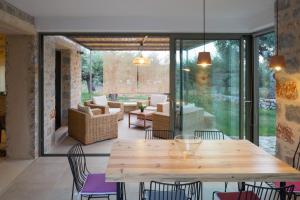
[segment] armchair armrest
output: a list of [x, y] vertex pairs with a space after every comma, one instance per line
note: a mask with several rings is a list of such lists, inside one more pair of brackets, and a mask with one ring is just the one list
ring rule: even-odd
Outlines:
[[170, 109], [170, 102], [163, 102], [165, 103], [161, 103], [157, 104], [157, 112], [169, 113]]
[[123, 103], [118, 102], [108, 101], [108, 106], [111, 108], [121, 108], [121, 110], [123, 106], [124, 107]]
[[102, 110], [98, 108], [94, 108], [96, 109], [92, 109], [93, 116], [94, 115], [101, 115], [102, 114]]
[[85, 104], [83, 105], [88, 106], [92, 109], [101, 109], [103, 115], [104, 114], [108, 114], [109, 112], [109, 107], [107, 106], [102, 106], [95, 104], [91, 101], [87, 101], [83, 103]]

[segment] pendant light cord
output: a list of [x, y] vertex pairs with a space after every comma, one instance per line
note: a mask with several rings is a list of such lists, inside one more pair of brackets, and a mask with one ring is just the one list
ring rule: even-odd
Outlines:
[[206, 11], [205, 6], [205, 0], [203, 0], [203, 19], [204, 33], [204, 52], [205, 52], [206, 38], [206, 30], [205, 29], [206, 25], [206, 21], [205, 17], [206, 19], [206, 14], [205, 9]]
[[279, 53], [278, 50], [279, 52], [279, 31], [278, 33], [279, 27], [279, 0], [276, 0], [276, 8], [277, 12], [276, 21], [276, 32], [277, 30], [276, 34], [277, 38], [276, 39], [276, 55], [280, 54]]

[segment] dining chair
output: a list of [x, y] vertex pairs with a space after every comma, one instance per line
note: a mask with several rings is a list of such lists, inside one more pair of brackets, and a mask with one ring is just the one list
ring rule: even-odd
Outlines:
[[170, 130], [160, 130], [146, 129], [145, 132], [145, 140], [149, 140], [170, 139], [174, 139], [174, 132]]
[[244, 184], [244, 189], [237, 192], [214, 192], [213, 195], [213, 200], [214, 200], [216, 196], [218, 200], [280, 200], [281, 198], [282, 192], [285, 197], [285, 200], [291, 200], [295, 197], [293, 192], [294, 188], [294, 185], [279, 188], [269, 187], [265, 187], [261, 185], [256, 185]]
[[[299, 141], [293, 156], [293, 167], [298, 170], [300, 171], [300, 138]], [[286, 185], [293, 185], [295, 186], [294, 190], [295, 196], [300, 197], [300, 181], [298, 182], [286, 182]], [[280, 182], [273, 182], [275, 183], [271, 184], [272, 187], [280, 187]]]
[[196, 182], [180, 184], [176, 183], [175, 184], [169, 183], [165, 183], [153, 181], [151, 181], [150, 184], [150, 189], [146, 189], [140, 190], [140, 195], [142, 198], [142, 200], [198, 200], [202, 199], [202, 183], [200, 182]]
[[[73, 200], [74, 193], [75, 187], [81, 199], [84, 197], [88, 199], [95, 198], [105, 198], [109, 199], [111, 195], [117, 195], [117, 183], [111, 183], [105, 182], [105, 174], [96, 174], [90, 173], [87, 167], [85, 154], [84, 153], [81, 144], [76, 144], [69, 150], [67, 155], [71, 170], [73, 178], [72, 190], [71, 199]], [[123, 184], [123, 189], [125, 192], [125, 187]]]
[[[222, 131], [216, 130], [195, 130], [194, 132], [194, 136], [195, 136], [203, 140], [224, 140], [225, 138], [224, 133]], [[228, 182], [225, 182], [225, 193], [227, 190], [228, 186]]]
[[222, 131], [205, 130], [195, 130], [194, 133], [194, 135], [198, 137], [203, 140], [223, 140], [225, 139], [224, 134]]
[[[170, 130], [160, 130], [146, 129], [145, 132], [145, 140], [157, 140], [170, 139], [174, 139], [174, 132]], [[145, 189], [145, 183], [140, 181], [139, 190], [142, 191], [144, 187]], [[140, 200], [142, 199], [141, 192], [140, 193], [139, 198]]]

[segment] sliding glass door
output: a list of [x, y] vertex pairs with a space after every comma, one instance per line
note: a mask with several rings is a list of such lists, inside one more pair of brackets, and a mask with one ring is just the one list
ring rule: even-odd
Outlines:
[[212, 61], [212, 65], [207, 67], [203, 67], [196, 65], [198, 53], [204, 49], [204, 42], [200, 40], [176, 39], [175, 46], [176, 51], [175, 55], [176, 61], [175, 79], [176, 91], [175, 122], [175, 128], [183, 134], [191, 134], [196, 130], [217, 130], [221, 131], [228, 137], [236, 139], [240, 137], [240, 95], [240, 90], [241, 80], [240, 82], [241, 49], [240, 40], [214, 40], [206, 41], [206, 51], [211, 51]]
[[267, 33], [266, 34], [260, 35], [255, 38], [255, 64], [257, 81], [256, 86], [256, 91], [258, 91], [257, 108], [258, 106], [258, 124], [259, 146], [263, 148], [268, 152], [275, 155], [276, 137], [275, 139], [276, 127], [276, 100], [275, 95], [276, 81], [274, 77], [274, 71], [269, 69], [268, 64], [269, 57], [273, 55], [275, 51], [275, 32]]

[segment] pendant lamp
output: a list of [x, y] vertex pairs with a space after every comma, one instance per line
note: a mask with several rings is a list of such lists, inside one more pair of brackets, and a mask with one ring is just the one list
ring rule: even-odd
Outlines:
[[149, 36], [145, 36], [143, 40], [140, 45], [140, 52], [139, 56], [135, 57], [132, 62], [135, 65], [140, 66], [145, 65], [149, 65], [151, 63], [150, 59], [143, 56], [142, 53], [143, 47], [145, 42], [148, 37]]
[[276, 70], [274, 71], [279, 71], [286, 67], [285, 58], [283, 55], [279, 55], [279, 36], [278, 38], [279, 32], [278, 33], [279, 27], [279, 23], [278, 25], [279, 19], [279, 15], [278, 17], [279, 11], [279, 5], [278, 0], [276, 0], [276, 12], [277, 10], [276, 17], [276, 55], [270, 57], [269, 64], [269, 68]]
[[199, 65], [203, 67], [206, 67], [211, 65], [212, 64], [210, 52], [206, 52], [205, 50], [206, 40], [206, 30], [205, 32], [206, 24], [206, 18], [205, 20], [206, 15], [205, 10], [206, 12], [205, 4], [205, 0], [203, 0], [203, 22], [204, 38], [204, 50], [203, 52], [199, 52], [197, 61], [197, 65]]

